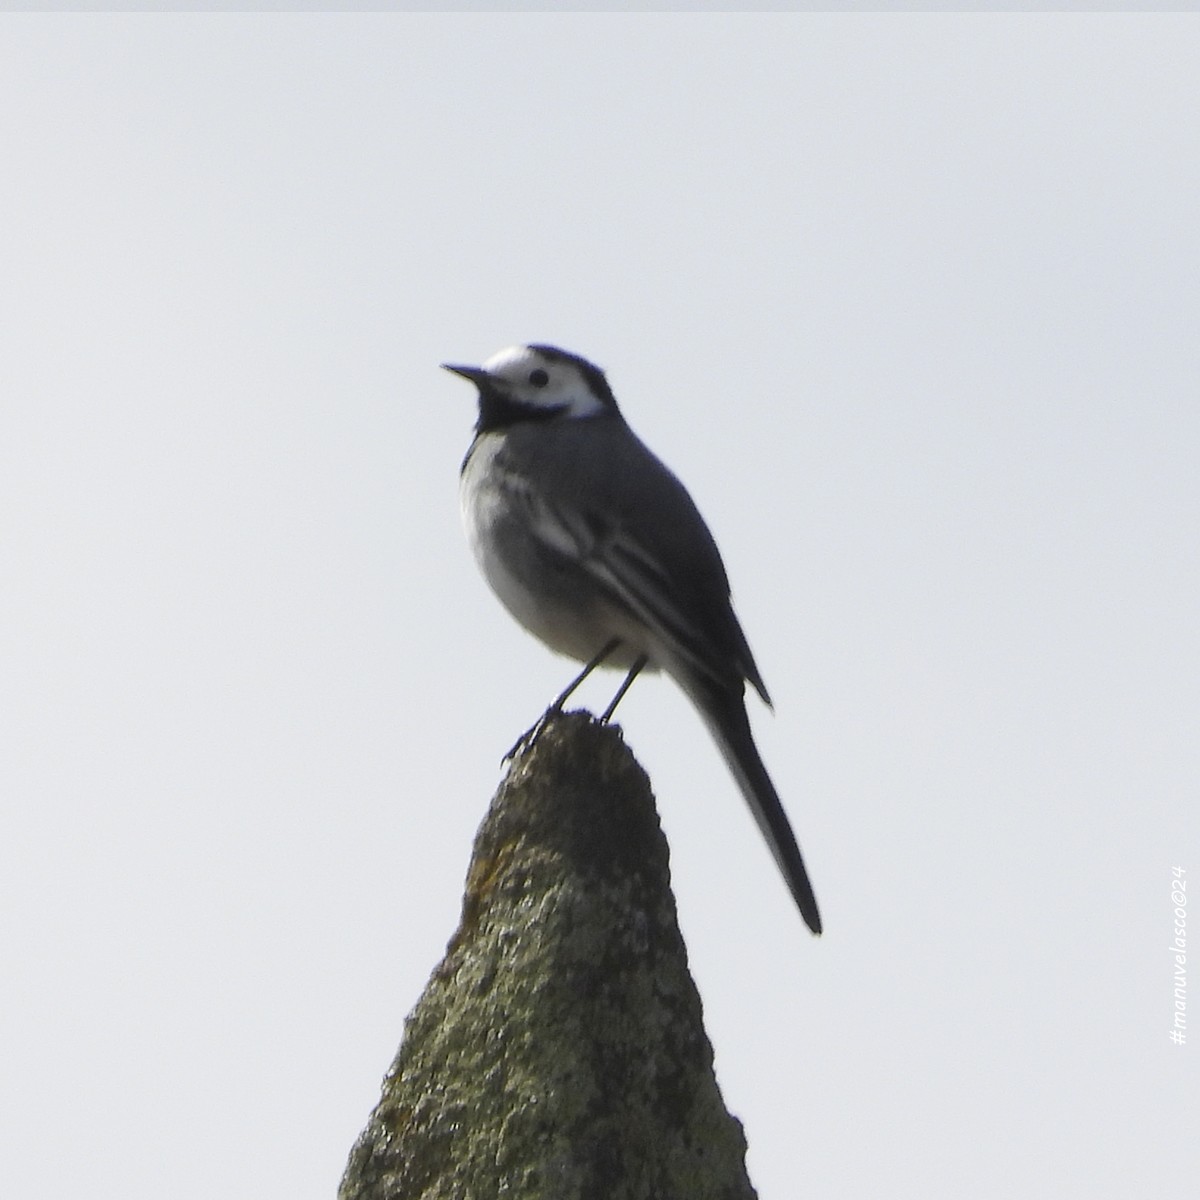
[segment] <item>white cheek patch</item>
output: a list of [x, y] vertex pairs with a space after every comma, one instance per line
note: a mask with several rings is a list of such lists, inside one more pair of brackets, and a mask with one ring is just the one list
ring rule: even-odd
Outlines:
[[564, 397], [558, 403], [566, 405], [565, 412], [568, 417], [584, 417], [596, 415], [606, 410], [606, 406], [588, 391], [578, 392], [572, 393], [563, 393]]
[[[571, 418], [593, 416], [605, 411], [605, 403], [593, 394], [587, 382], [573, 364], [548, 359], [533, 348], [525, 346], [511, 346], [496, 353], [483, 364], [483, 369], [505, 383], [513, 399], [522, 405], [558, 411]], [[546, 373], [549, 381], [541, 388], [529, 382], [530, 374], [539, 370]]]

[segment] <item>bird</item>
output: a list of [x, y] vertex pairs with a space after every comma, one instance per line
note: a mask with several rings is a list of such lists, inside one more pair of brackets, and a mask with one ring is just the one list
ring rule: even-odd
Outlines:
[[744, 699], [748, 682], [770, 709], [771, 700], [732, 605], [729, 579], [715, 540], [685, 487], [638, 437], [623, 416], [604, 371], [582, 357], [545, 343], [506, 347], [478, 366], [443, 363], [443, 368], [471, 382], [477, 388], [478, 416], [460, 476], [460, 503], [469, 545], [486, 581], [516, 621], [554, 651], [586, 665], [545, 714], [557, 712], [581, 681], [597, 666], [626, 668], [627, 676], [602, 718], [606, 723], [640, 670], [660, 670], [672, 678], [698, 711], [751, 810], [805, 923], [814, 934], [822, 933], [821, 917], [801, 852], [780, 799], [755, 744]]

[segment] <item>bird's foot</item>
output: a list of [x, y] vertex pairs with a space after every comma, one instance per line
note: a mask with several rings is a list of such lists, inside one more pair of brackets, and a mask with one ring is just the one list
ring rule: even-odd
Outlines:
[[561, 705], [551, 705], [528, 730], [524, 732], [502, 758], [502, 765], [512, 762], [518, 755], [531, 748], [542, 733], [549, 722], [561, 713]]

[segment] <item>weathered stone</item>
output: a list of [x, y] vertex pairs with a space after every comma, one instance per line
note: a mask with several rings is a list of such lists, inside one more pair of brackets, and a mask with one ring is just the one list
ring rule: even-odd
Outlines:
[[744, 1168], [745, 1142], [740, 1124], [723, 1107], [669, 887], [668, 853], [647, 779], [614, 728], [601, 726], [582, 713], [554, 718], [513, 765], [476, 837], [459, 928], [405, 1027], [404, 1041], [383, 1084], [383, 1096], [352, 1153], [340, 1191], [341, 1200], [716, 1200], [747, 1200], [755, 1195]]

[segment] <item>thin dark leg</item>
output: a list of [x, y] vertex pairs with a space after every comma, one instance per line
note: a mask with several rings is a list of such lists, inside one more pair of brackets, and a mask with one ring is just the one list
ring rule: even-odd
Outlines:
[[[502, 762], [510, 761], [521, 751], [531, 746], [538, 737], [549, 718], [558, 714], [571, 695], [593, 670], [597, 668], [616, 651], [620, 644], [620, 638], [612, 638], [586, 665], [583, 669], [557, 697], [532, 727], [523, 734], [504, 756]], [[610, 714], [615, 704], [615, 700], [608, 710]], [[621, 691], [618, 695], [618, 700], [625, 689]], [[625, 686], [632, 682], [630, 678]]]
[[648, 662], [648, 657], [643, 654], [634, 661], [626, 677], [606, 710], [600, 719], [602, 723], [607, 724], [612, 716], [617, 706], [638, 675]]
[[567, 687], [552, 703], [543, 718], [548, 714], [560, 712], [564, 704], [590, 673], [598, 667], [616, 651], [620, 644], [620, 639], [613, 637], [587, 664], [583, 669], [570, 683]]

